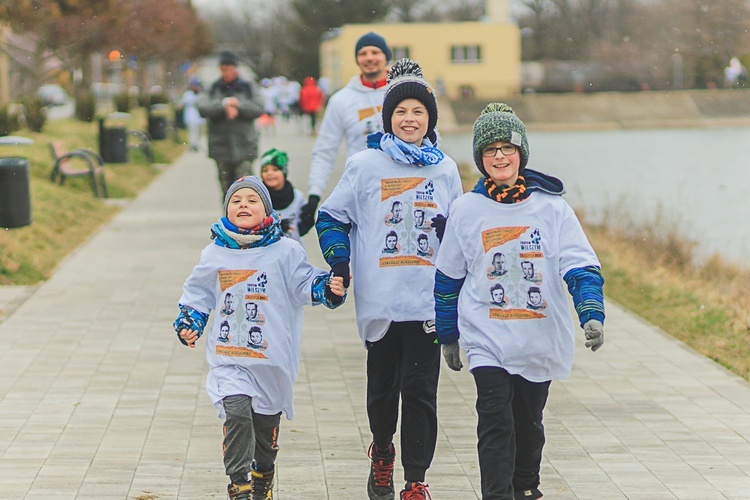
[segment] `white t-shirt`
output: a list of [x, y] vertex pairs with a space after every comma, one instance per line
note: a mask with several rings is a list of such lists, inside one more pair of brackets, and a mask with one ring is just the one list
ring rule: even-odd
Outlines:
[[214, 311], [213, 321], [201, 338], [205, 341], [209, 372], [206, 383], [207, 392], [220, 418], [225, 417], [222, 399], [227, 396], [240, 394], [252, 397], [253, 409], [258, 413], [272, 415], [283, 410], [289, 419], [294, 418], [293, 386], [297, 376], [302, 332], [303, 306], [312, 303], [311, 288], [314, 277], [326, 273], [308, 263], [303, 249], [294, 239], [282, 238], [270, 246], [247, 249], [231, 249], [211, 243], [202, 250], [200, 261], [184, 284], [180, 303], [205, 313]]
[[281, 220], [290, 220], [290, 225], [289, 230], [284, 234], [287, 236], [301, 243], [301, 239], [298, 228], [300, 208], [306, 203], [303, 192], [296, 188], [295, 187], [293, 191], [294, 196], [292, 201], [289, 206], [281, 210], [277, 209], [276, 210], [279, 215]]
[[382, 105], [387, 86], [374, 89], [363, 85], [359, 76], [353, 76], [346, 86], [332, 95], [328, 102], [315, 145], [312, 152], [308, 185], [308, 194], [322, 196], [326, 187], [337, 155], [342, 138], [345, 138], [347, 159], [358, 152], [366, 149], [366, 141], [369, 134], [383, 131], [382, 120]]
[[571, 269], [600, 264], [572, 209], [562, 197], [537, 191], [524, 201], [514, 204], [502, 204], [477, 193], [467, 193], [453, 203], [436, 267], [449, 277], [456, 279], [466, 278], [458, 299], [458, 324], [461, 345], [465, 350], [471, 369], [482, 366], [502, 367], [510, 373], [520, 375], [534, 383], [567, 377], [572, 366], [574, 354], [574, 331], [563, 276]]
[[431, 218], [439, 214], [448, 215], [450, 203], [462, 194], [462, 187], [456, 163], [447, 156], [439, 164], [419, 167], [397, 163], [381, 150], [367, 149], [349, 158], [344, 174], [329, 198], [321, 205], [321, 210], [339, 221], [352, 224], [350, 235], [353, 284], [358, 329], [361, 339], [373, 342], [382, 338], [392, 321], [422, 321], [434, 319], [434, 265], [440, 244], [431, 225]]

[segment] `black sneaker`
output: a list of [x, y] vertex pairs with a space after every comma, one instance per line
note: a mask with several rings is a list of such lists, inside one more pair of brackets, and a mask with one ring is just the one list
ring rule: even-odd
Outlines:
[[273, 500], [273, 492], [272, 490], [275, 471], [274, 469], [264, 472], [256, 471], [253, 465], [250, 476], [251, 480], [251, 489], [252, 495], [251, 500]]
[[519, 490], [514, 492], [514, 500], [536, 500], [544, 496], [538, 488], [533, 488], [531, 489], [523, 490]]
[[229, 500], [250, 500], [251, 487], [250, 483], [230, 483], [227, 488], [227, 492]]
[[392, 442], [385, 450], [378, 449], [373, 442], [370, 446], [368, 452], [368, 456], [371, 460], [371, 466], [367, 486], [368, 496], [369, 500], [393, 500], [395, 496], [395, 492], [393, 480], [393, 471], [396, 452]]

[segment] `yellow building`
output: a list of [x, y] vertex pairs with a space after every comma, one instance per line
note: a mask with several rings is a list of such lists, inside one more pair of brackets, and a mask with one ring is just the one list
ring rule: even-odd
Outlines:
[[486, 18], [476, 22], [439, 23], [357, 24], [345, 25], [332, 32], [330, 36], [321, 43], [320, 53], [321, 65], [321, 76], [331, 80], [331, 89], [338, 89], [345, 85], [351, 77], [359, 73], [354, 52], [356, 42], [362, 34], [373, 31], [385, 38], [394, 53], [394, 61], [406, 57], [417, 61], [423, 69], [424, 77], [431, 83], [438, 93], [452, 99], [470, 96], [481, 99], [496, 99], [520, 93], [521, 62], [521, 37], [519, 27], [510, 19], [509, 0], [486, 0]]

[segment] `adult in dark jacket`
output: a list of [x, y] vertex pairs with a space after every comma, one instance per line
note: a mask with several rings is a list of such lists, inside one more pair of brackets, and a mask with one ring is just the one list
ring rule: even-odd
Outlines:
[[252, 174], [252, 163], [258, 153], [258, 137], [254, 121], [263, 114], [263, 99], [254, 82], [240, 78], [238, 70], [238, 58], [233, 52], [223, 51], [220, 56], [221, 77], [213, 83], [207, 92], [200, 95], [196, 104], [200, 114], [208, 121], [208, 135], [209, 157], [216, 161], [222, 192], [226, 192], [234, 181], [240, 177]]

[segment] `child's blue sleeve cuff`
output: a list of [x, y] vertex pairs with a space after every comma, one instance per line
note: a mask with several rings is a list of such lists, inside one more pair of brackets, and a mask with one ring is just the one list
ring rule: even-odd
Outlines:
[[436, 331], [438, 343], [443, 344], [450, 344], [459, 340], [460, 334], [458, 327], [458, 299], [460, 292], [466, 278], [456, 279], [452, 278], [437, 270], [436, 273], [434, 290]]
[[344, 303], [348, 294], [346, 291], [343, 297], [339, 297], [331, 292], [328, 286], [328, 282], [331, 277], [330, 273], [323, 274], [314, 278], [311, 292], [313, 305], [322, 304], [331, 309], [335, 309]]
[[205, 328], [209, 315], [196, 310], [188, 306], [179, 304], [180, 312], [173, 324], [173, 326], [181, 343], [188, 345], [179, 335], [179, 332], [184, 329], [194, 330], [198, 334], [198, 338], [201, 337]]
[[603, 290], [604, 279], [598, 266], [588, 266], [580, 268], [574, 268], [567, 272], [563, 278], [567, 285], [569, 293], [571, 294], [581, 327], [588, 321], [594, 319], [604, 323], [605, 316]]

